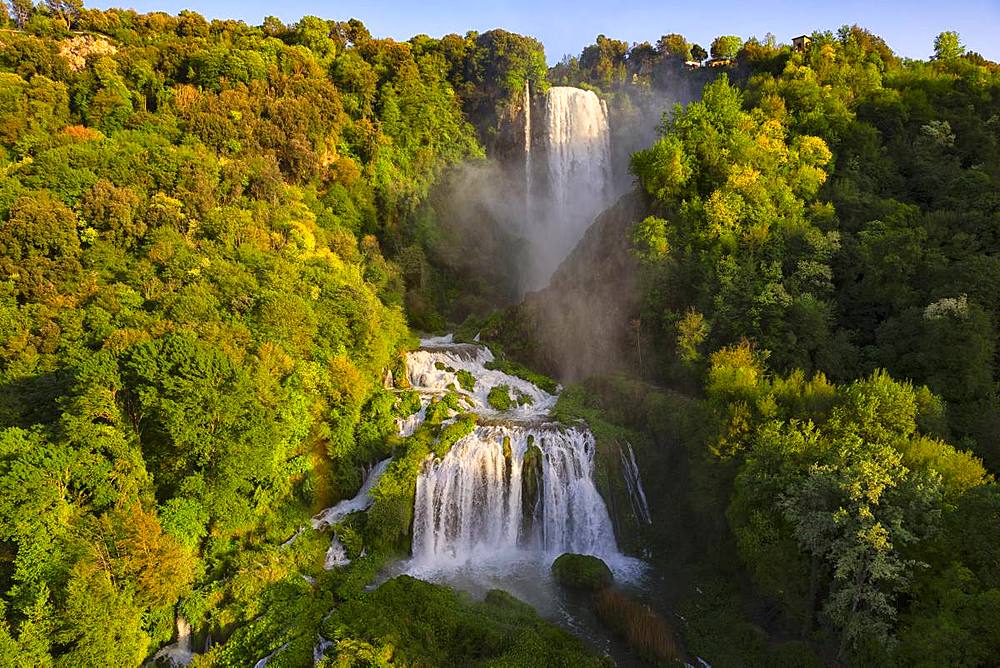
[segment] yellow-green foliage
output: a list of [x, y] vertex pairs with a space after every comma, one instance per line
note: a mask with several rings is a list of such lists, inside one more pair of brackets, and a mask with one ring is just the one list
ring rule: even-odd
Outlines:
[[771, 378], [746, 344], [715, 353], [708, 380], [709, 398], [717, 403], [724, 426], [716, 452], [737, 456], [740, 466], [728, 515], [742, 556], [761, 587], [784, 601], [789, 614], [811, 625], [815, 601], [807, 598], [822, 576], [829, 591], [823, 603], [824, 614], [840, 636], [842, 651], [875, 656], [890, 651], [897, 592], [912, 587], [914, 557], [928, 555], [927, 546], [939, 537], [943, 512], [962, 495], [990, 481], [980, 460], [939, 440], [918, 433], [920, 405], [912, 384], [895, 381], [883, 370], [844, 386], [831, 385], [820, 375], [807, 383], [800, 372], [785, 378]]
[[[413, 232], [413, 214], [446, 166], [483, 152], [456, 96], [439, 42], [409, 44], [372, 38], [359, 22], [328, 22], [312, 17], [292, 26], [209, 22], [193, 12], [142, 15], [120, 10], [67, 12], [68, 26], [91, 36], [70, 38], [51, 13], [27, 5], [28, 30], [6, 30], [0, 42], [0, 480], [0, 538], [11, 552], [4, 578], [3, 645], [22, 655], [3, 664], [135, 665], [171, 637], [170, 608], [188, 591], [195, 633], [229, 633], [258, 616], [268, 587], [299, 580], [289, 559], [260, 547], [282, 543], [320, 507], [356, 490], [361, 466], [386, 455], [393, 426], [395, 397], [381, 386], [387, 370], [398, 372], [401, 349], [413, 344], [402, 309], [406, 293], [401, 270], [381, 253]], [[248, 647], [233, 664], [251, 665], [266, 646]], [[132, 543], [142, 543], [160, 565], [144, 567]], [[301, 536], [295, 546], [318, 547]]]

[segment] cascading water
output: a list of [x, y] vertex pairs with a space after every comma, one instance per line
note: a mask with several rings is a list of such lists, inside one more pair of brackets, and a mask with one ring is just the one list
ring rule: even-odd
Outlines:
[[623, 475], [629, 495], [633, 512], [638, 520], [647, 524], [652, 524], [652, 519], [633, 448], [630, 443], [625, 442], [626, 448], [619, 448], [619, 452], [623, 471]]
[[178, 615], [176, 619], [176, 628], [177, 638], [175, 642], [160, 649], [153, 657], [153, 663], [165, 664], [175, 668], [189, 665], [193, 661], [194, 653], [192, 648], [191, 627], [185, 618]]
[[[532, 186], [528, 192], [530, 218], [526, 234], [530, 243], [533, 264], [528, 275], [529, 290], [544, 287], [559, 264], [568, 255], [598, 214], [609, 204], [611, 197], [612, 172], [610, 139], [607, 106], [594, 92], [572, 87], [550, 87], [545, 93], [543, 127], [547, 190], [542, 193]], [[530, 136], [526, 131], [526, 155], [530, 155]], [[530, 181], [533, 168], [527, 164]]]
[[525, 80], [524, 95], [524, 142], [525, 164], [525, 215], [526, 219], [530, 219], [532, 215], [532, 110], [532, 104], [530, 84], [530, 80]]
[[473, 560], [517, 557], [516, 552], [555, 557], [566, 551], [612, 557], [618, 555], [609, 514], [592, 480], [594, 439], [588, 431], [576, 428], [564, 429], [555, 425], [528, 426], [510, 423], [477, 427], [473, 433], [456, 444], [445, 458], [427, 463], [417, 482], [413, 543], [413, 555], [417, 561], [461, 565]]
[[[550, 191], [556, 208], [563, 211], [578, 211], [585, 207], [595, 211], [605, 203], [607, 195], [605, 191], [610, 180], [610, 140], [607, 107], [594, 92], [572, 87], [560, 87], [548, 88], [545, 97], [545, 122]], [[583, 222], [568, 220], [566, 226], [582, 225], [584, 230], [591, 221]], [[579, 194], [585, 194], [583, 203], [578, 200]]]
[[[440, 571], [524, 561], [549, 562], [564, 551], [598, 555], [614, 567], [629, 562], [618, 551], [609, 514], [593, 480], [595, 441], [589, 430], [580, 426], [568, 427], [548, 420], [547, 415], [557, 397], [522, 379], [486, 367], [493, 358], [486, 346], [453, 343], [449, 339], [424, 340], [421, 349], [407, 355], [407, 372], [412, 387], [423, 394], [425, 406], [432, 396], [459, 389], [458, 375], [461, 370], [469, 372], [476, 381], [471, 390], [458, 390], [465, 398], [466, 405], [481, 416], [480, 424], [466, 437], [457, 441], [444, 458], [426, 460], [417, 481], [413, 531], [413, 564], [417, 570]], [[487, 398], [491, 389], [504, 384], [526, 400], [507, 411], [490, 409]], [[401, 433], [412, 431], [418, 418], [400, 424]]]
[[[369, 493], [384, 473], [392, 458], [387, 458], [374, 466], [370, 471], [366, 472], [365, 480], [357, 493], [353, 498], [341, 501], [334, 506], [325, 509], [313, 517], [311, 521], [313, 528], [318, 530], [334, 526], [350, 513], [367, 509], [373, 503]], [[346, 550], [335, 533], [331, 539], [331, 545], [326, 554], [325, 558], [324, 567], [329, 570], [335, 566], [342, 566], [350, 563]]]

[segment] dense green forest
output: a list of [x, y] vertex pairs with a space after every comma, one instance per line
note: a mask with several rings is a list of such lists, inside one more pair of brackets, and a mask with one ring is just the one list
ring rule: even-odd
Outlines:
[[[1000, 393], [1000, 67], [963, 48], [954, 33], [941, 33], [929, 62], [899, 59], [880, 38], [856, 26], [814, 35], [804, 52], [774, 41], [721, 36], [706, 49], [675, 34], [634, 46], [605, 37], [549, 70], [539, 41], [500, 30], [400, 42], [372, 37], [362, 23], [306, 17], [289, 26], [270, 16], [259, 26], [181, 14], [83, 9], [78, 1], [8, 0], [0, 12], [0, 665], [139, 666], [174, 637], [175, 616], [183, 615], [208, 651], [195, 657], [196, 666], [246, 666], [281, 647], [270, 666], [311, 665], [317, 629], [333, 641], [326, 665], [600, 665], [582, 644], [501, 591], [481, 601], [405, 577], [364, 592], [385, 561], [408, 551], [415, 471], [428, 453], [443, 454], [474, 422], [431, 419], [410, 439], [395, 437], [394, 417], [413, 412], [412, 399], [386, 390], [420, 331], [472, 330], [511, 297], [466, 259], [479, 242], [448, 227], [446, 187], [456, 165], [502, 158], [526, 86], [575, 85], [595, 90], [608, 102], [620, 146], [636, 122], [664, 111], [658, 136], [631, 157], [631, 169], [646, 213], [627, 225], [638, 281], [635, 343], [646, 361], [621, 377], [592, 379], [563, 393], [558, 410], [588, 420], [596, 433], [629, 433], [651, 480], [677, 485], [650, 493], [677, 513], [642, 535], [654, 565], [692, 581], [663, 606], [685, 612], [675, 632], [687, 650], [717, 665], [996, 665], [1000, 657]], [[289, 543], [312, 514], [357, 490], [364, 466], [393, 453], [396, 457], [368, 515], [342, 531], [354, 562], [348, 569], [323, 570], [327, 536], [309, 530]], [[497, 352], [510, 341], [508, 313], [492, 320]], [[692, 103], [664, 110], [661, 93], [679, 88]], [[686, 70], [682, 63], [710, 54], [726, 64]]]

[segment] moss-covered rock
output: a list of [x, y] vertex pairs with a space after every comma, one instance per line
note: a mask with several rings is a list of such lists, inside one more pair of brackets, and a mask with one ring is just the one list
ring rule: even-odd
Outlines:
[[503, 359], [496, 359], [483, 365], [488, 369], [500, 371], [509, 375], [517, 377], [532, 383], [550, 394], [555, 394], [558, 390], [558, 383], [551, 378], [542, 374], [535, 372], [528, 368], [511, 361]]
[[477, 418], [474, 414], [465, 413], [456, 417], [455, 421], [444, 425], [424, 422], [412, 436], [403, 439], [395, 438], [396, 447], [393, 460], [382, 477], [371, 490], [372, 504], [368, 510], [364, 530], [364, 543], [366, 547], [388, 553], [401, 553], [407, 549], [412, 523], [416, 481], [423, 462], [430, 453], [443, 458], [455, 443], [472, 432], [475, 427]]
[[543, 452], [534, 444], [533, 439], [529, 435], [529, 444], [522, 461], [521, 485], [522, 505], [522, 523], [524, 535], [531, 535], [535, 511], [539, 501], [539, 492], [541, 488], [543, 471], [542, 466]]
[[405, 390], [397, 393], [396, 404], [396, 412], [399, 417], [408, 417], [418, 412], [421, 407], [421, 400], [418, 392], [411, 390]]
[[460, 385], [465, 391], [472, 392], [475, 386], [476, 380], [472, 373], [464, 369], [459, 369], [456, 374], [457, 379]]
[[490, 406], [496, 410], [503, 411], [509, 410], [514, 406], [514, 402], [510, 394], [510, 389], [508, 385], [500, 385], [492, 387], [486, 398]]
[[607, 587], [613, 583], [613, 574], [607, 565], [599, 557], [570, 553], [563, 553], [552, 563], [552, 572], [558, 582], [567, 588], [594, 591], [598, 591]]

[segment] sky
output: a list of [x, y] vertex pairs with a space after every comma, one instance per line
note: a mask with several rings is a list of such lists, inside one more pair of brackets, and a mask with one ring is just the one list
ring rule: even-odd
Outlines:
[[449, 2], [441, 0], [341, 0], [327, 3], [304, 0], [283, 0], [279, 3], [256, 0], [129, 0], [110, 2], [87, 3], [87, 7], [129, 6], [141, 12], [158, 10], [174, 14], [183, 9], [195, 10], [209, 18], [236, 18], [258, 26], [266, 15], [274, 15], [289, 23], [309, 14], [331, 19], [359, 18], [374, 36], [404, 40], [421, 33], [433, 36], [501, 28], [537, 38], [545, 45], [547, 59], [553, 64], [566, 54], [576, 55], [599, 34], [629, 42], [655, 41], [663, 34], [677, 32], [707, 48], [715, 36], [725, 34], [763, 37], [768, 31], [787, 44], [792, 37], [818, 30], [835, 30], [845, 24], [858, 24], [883, 37], [900, 56], [923, 59], [931, 55], [934, 37], [943, 30], [956, 30], [968, 49], [1000, 62], [1000, 0], [843, 0], [839, 2], [751, 0], [710, 0], [679, 2], [672, 0], [508, 0]]

